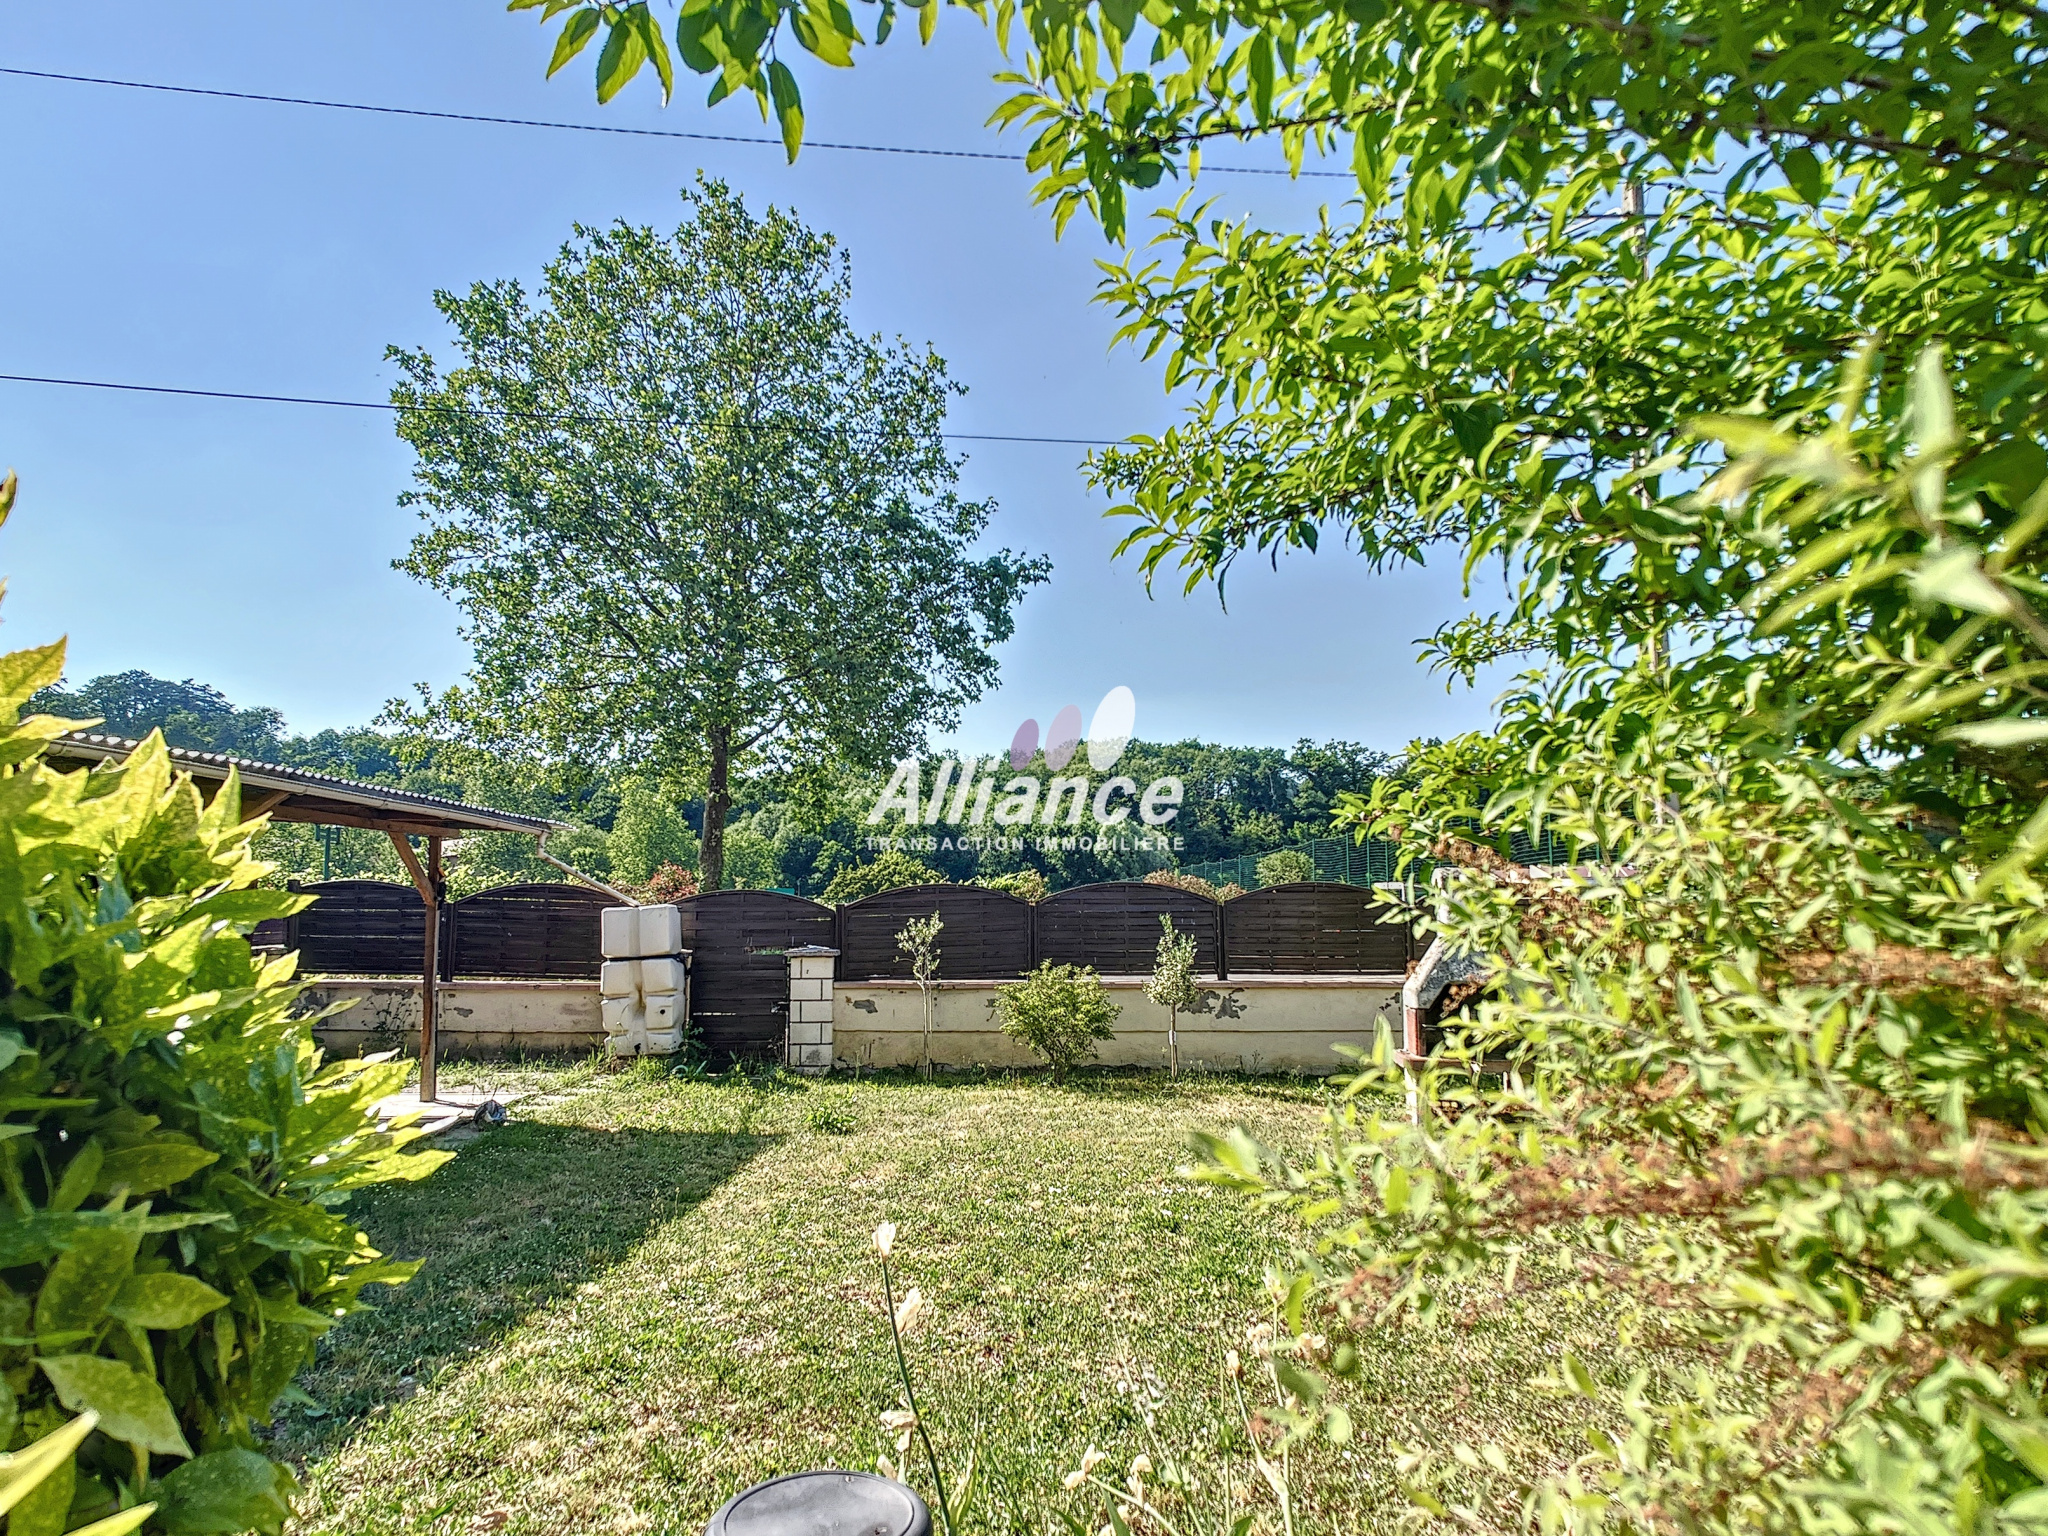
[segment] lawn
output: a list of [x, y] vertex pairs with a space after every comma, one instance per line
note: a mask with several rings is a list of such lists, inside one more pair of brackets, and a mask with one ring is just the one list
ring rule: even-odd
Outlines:
[[[1273, 1080], [1084, 1075], [1057, 1091], [1040, 1078], [692, 1081], [643, 1064], [617, 1075], [585, 1066], [470, 1067], [473, 1079], [527, 1091], [511, 1126], [461, 1142], [456, 1160], [420, 1184], [359, 1195], [355, 1211], [374, 1243], [426, 1266], [329, 1336], [301, 1385], [318, 1403], [281, 1416], [273, 1448], [305, 1466], [300, 1532], [696, 1533], [723, 1499], [755, 1480], [817, 1465], [869, 1468], [896, 1449], [879, 1416], [899, 1402], [870, 1231], [895, 1221], [898, 1285], [916, 1285], [932, 1306], [908, 1341], [909, 1360], [943, 1457], [980, 1445], [987, 1479], [968, 1528], [1042, 1536], [1057, 1509], [1101, 1526], [1100, 1504], [1060, 1486], [1090, 1444], [1108, 1453], [1113, 1478], [1141, 1451], [1197, 1488], [1161, 1495], [1188, 1535], [1217, 1529], [1223, 1498], [1281, 1530], [1273, 1495], [1256, 1485], [1222, 1357], [1273, 1314], [1261, 1277], [1293, 1236], [1275, 1214], [1177, 1176], [1189, 1131], [1241, 1124], [1274, 1145], [1306, 1149], [1318, 1128], [1321, 1087]], [[1392, 1531], [1407, 1508], [1395, 1484], [1396, 1447], [1500, 1439], [1550, 1463], [1584, 1446], [1584, 1409], [1536, 1386], [1567, 1338], [1611, 1375], [1626, 1365], [1607, 1320], [1542, 1292], [1426, 1329], [1387, 1327], [1364, 1340], [1365, 1376], [1344, 1397], [1359, 1429], [1350, 1447], [1296, 1453], [1290, 1475], [1298, 1531]]]

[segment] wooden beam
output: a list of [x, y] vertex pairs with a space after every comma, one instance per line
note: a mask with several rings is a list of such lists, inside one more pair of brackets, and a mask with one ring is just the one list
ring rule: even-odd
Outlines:
[[424, 922], [423, 968], [421, 990], [420, 1063], [418, 1095], [422, 1104], [433, 1102], [438, 1094], [437, 1052], [437, 1024], [441, 867], [441, 845], [439, 837], [428, 836], [429, 861], [424, 868], [404, 834], [392, 830], [389, 838], [422, 897]]
[[244, 797], [241, 807], [241, 820], [247, 821], [266, 814], [289, 797], [290, 791], [278, 790], [252, 798]]
[[423, 1104], [438, 1098], [438, 985], [441, 899], [445, 886], [442, 864], [442, 846], [439, 837], [429, 837], [427, 841], [428, 857], [424, 876], [426, 905], [425, 910], [419, 1095]]
[[[436, 894], [426, 869], [421, 864], [405, 835], [395, 830], [389, 832], [390, 840], [420, 893], [423, 901], [430, 910], [437, 905]], [[439, 840], [429, 837], [429, 845], [435, 859], [439, 857]]]

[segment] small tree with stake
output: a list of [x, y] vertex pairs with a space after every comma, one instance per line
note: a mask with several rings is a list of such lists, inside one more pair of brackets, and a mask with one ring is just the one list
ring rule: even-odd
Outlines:
[[1161, 914], [1163, 933], [1157, 951], [1154, 969], [1145, 984], [1146, 996], [1169, 1012], [1168, 1042], [1170, 1075], [1178, 1077], [1177, 1020], [1179, 1011], [1192, 1011], [1200, 1003], [1200, 990], [1195, 981], [1196, 942], [1192, 935], [1177, 932], [1169, 915]]
[[940, 953], [936, 940], [944, 925], [936, 910], [929, 918], [911, 920], [896, 936], [897, 947], [910, 958], [912, 974], [919, 988], [923, 1005], [923, 1071], [928, 1078], [932, 1073], [931, 1037], [934, 1019], [935, 994], [939, 973]]

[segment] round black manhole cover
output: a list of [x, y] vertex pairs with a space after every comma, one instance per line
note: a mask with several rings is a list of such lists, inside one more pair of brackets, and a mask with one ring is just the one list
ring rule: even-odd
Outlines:
[[932, 1522], [924, 1502], [904, 1484], [866, 1473], [826, 1470], [784, 1476], [752, 1487], [732, 1498], [710, 1521], [705, 1536], [932, 1536]]

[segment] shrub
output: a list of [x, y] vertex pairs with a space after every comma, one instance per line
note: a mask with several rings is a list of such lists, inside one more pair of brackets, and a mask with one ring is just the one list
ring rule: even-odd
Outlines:
[[997, 987], [992, 1007], [1004, 1033], [1024, 1044], [1049, 1066], [1055, 1083], [1063, 1082], [1071, 1066], [1096, 1056], [1095, 1042], [1115, 1038], [1111, 1026], [1120, 1014], [1120, 1005], [1110, 1002], [1094, 969], [1045, 962], [1021, 981]]
[[[1340, 1371], [1359, 1369], [1350, 1334], [1454, 1307], [1475, 1318], [1514, 1308], [1518, 1260], [1547, 1250], [1570, 1263], [1581, 1293], [1689, 1367], [1597, 1377], [1558, 1340], [1557, 1387], [1590, 1400], [1591, 1454], [1562, 1466], [1516, 1463], [1516, 1446], [1413, 1447], [1400, 1467], [1415, 1504], [1475, 1532], [2039, 1531], [2048, 1502], [2048, 1264], [2048, 882], [2042, 701], [2035, 680], [2048, 673], [2048, 479], [2032, 436], [1962, 440], [1936, 353], [1911, 374], [1904, 418], [1861, 425], [1870, 379], [1852, 371], [1833, 419], [1802, 435], [1793, 419], [1726, 418], [1701, 425], [1727, 445], [1731, 461], [1707, 490], [1668, 509], [1748, 594], [1723, 628], [1676, 629], [1643, 658], [1588, 659], [1570, 683], [1527, 688], [1497, 738], [1425, 748], [1353, 812], [1366, 830], [1401, 827], [1406, 855], [1437, 859], [1439, 880], [1406, 914], [1487, 968], [1488, 994], [1412, 1079], [1382, 1053], [1358, 1085], [1412, 1091], [1422, 1124], [1350, 1091], [1321, 1150], [1289, 1167], [1238, 1133], [1208, 1146], [1210, 1176], [1290, 1206], [1307, 1222], [1286, 1318], [1295, 1333], [1329, 1334]], [[1522, 869], [1475, 839], [1513, 830], [1608, 854], [1572, 868]], [[1640, 588], [1619, 587], [1613, 613], [1647, 607]], [[1506, 1057], [1513, 1072], [1479, 1077], [1469, 1063]], [[1286, 1428], [1314, 1418], [1312, 1383]]]
[[1156, 870], [1142, 877], [1146, 883], [1188, 891], [1216, 900], [1221, 900], [1218, 889], [1213, 883], [1201, 877], [1175, 870]]
[[1044, 874], [1034, 869], [1024, 869], [1007, 873], [974, 878], [970, 883], [975, 886], [1009, 893], [1034, 903], [1045, 899], [1051, 892]]
[[1283, 849], [1267, 854], [1258, 860], [1256, 866], [1257, 879], [1262, 887], [1309, 881], [1314, 879], [1314, 868], [1309, 856], [1299, 849]]
[[825, 888], [824, 899], [831, 903], [847, 903], [887, 890], [908, 886], [947, 882], [943, 874], [902, 851], [890, 849], [870, 862], [841, 868]]
[[651, 874], [646, 887], [647, 893], [654, 904], [673, 904], [699, 895], [698, 877], [693, 870], [674, 863], [664, 863]]
[[364, 1284], [404, 1280], [416, 1265], [384, 1263], [335, 1207], [363, 1184], [427, 1174], [445, 1154], [400, 1155], [417, 1131], [378, 1132], [373, 1106], [405, 1081], [405, 1064], [321, 1066], [308, 1019], [295, 1018], [294, 956], [260, 963], [243, 935], [249, 924], [302, 909], [308, 899], [254, 887], [268, 869], [250, 851], [261, 820], [241, 824], [235, 778], [206, 804], [154, 734], [119, 767], [59, 774], [36, 759], [40, 744], [69, 722], [14, 716], [26, 697], [62, 674], [62, 644], [0, 658], [0, 801], [0, 1097], [6, 1110], [0, 1169], [8, 1220], [0, 1221], [0, 1451], [42, 1440], [75, 1415], [98, 1413], [98, 1426], [9, 1517], [12, 1536], [46, 1536], [148, 1499], [160, 1504], [148, 1529], [180, 1533], [281, 1530], [294, 1479], [258, 1451], [254, 1433], [326, 1330], [354, 1307]]

